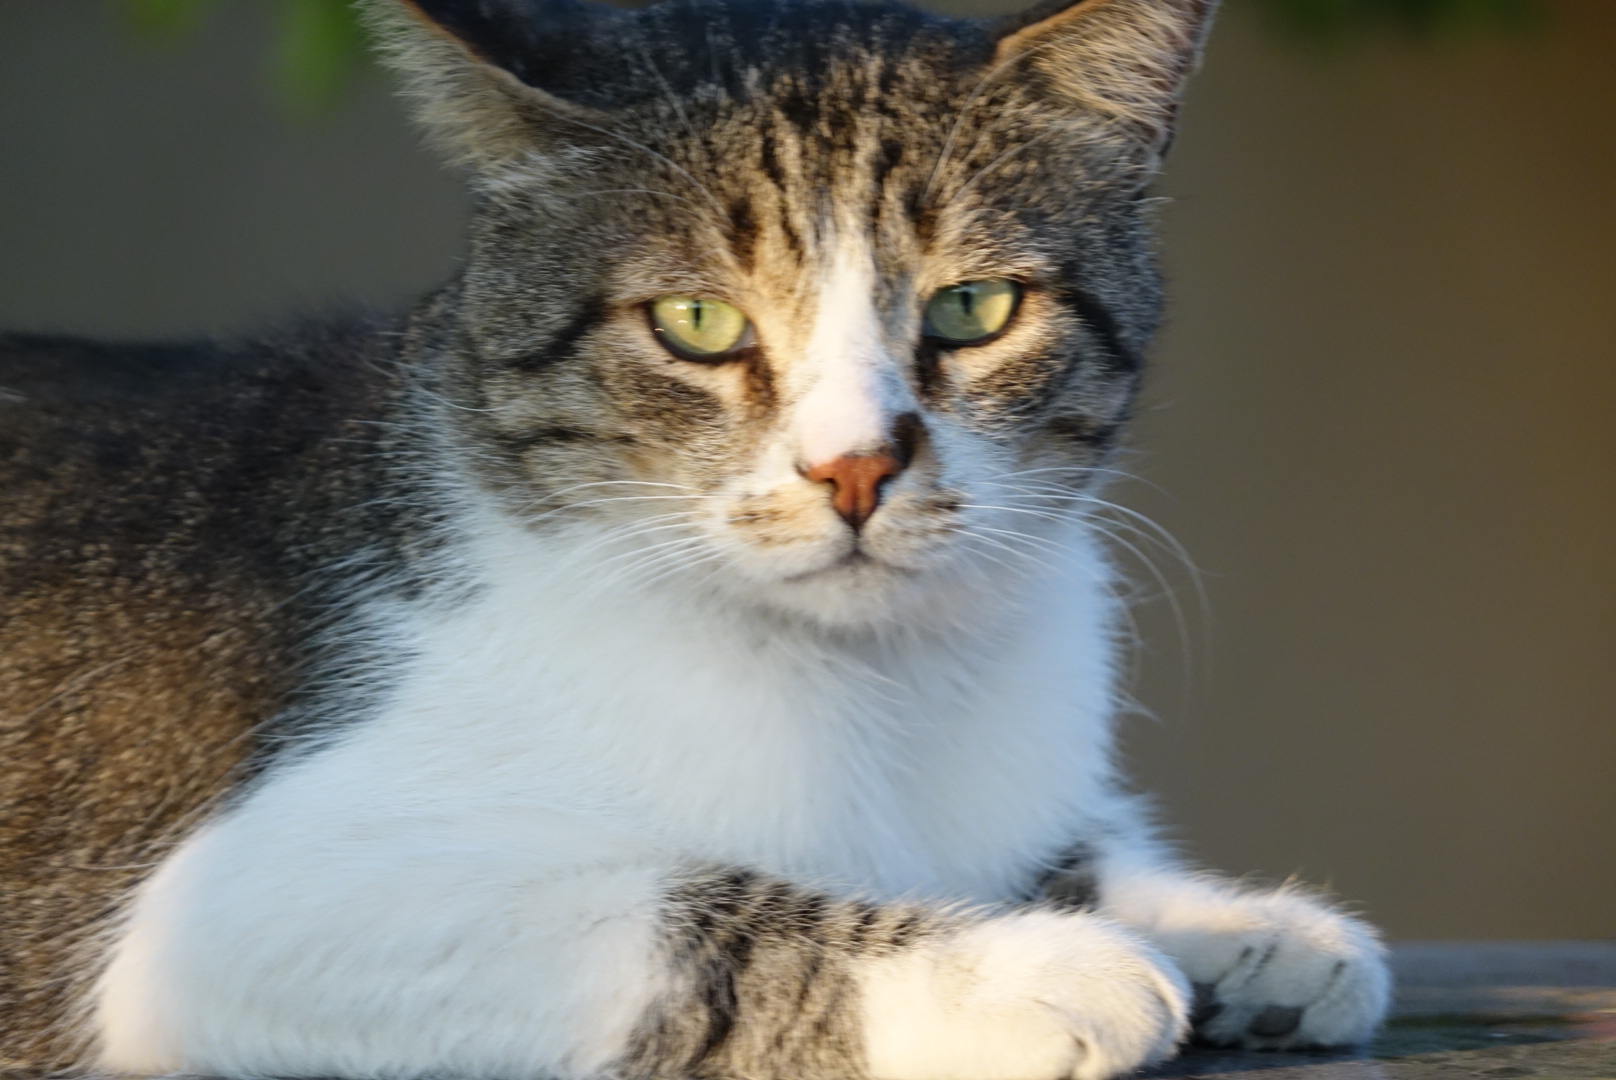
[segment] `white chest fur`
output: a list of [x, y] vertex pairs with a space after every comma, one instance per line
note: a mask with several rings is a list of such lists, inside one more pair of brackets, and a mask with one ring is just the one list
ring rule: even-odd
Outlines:
[[286, 788], [280, 810], [328, 818], [332, 794], [366, 816], [400, 805], [434, 815], [560, 813], [643, 840], [659, 850], [892, 895], [918, 892], [992, 901], [1016, 887], [1029, 862], [1066, 842], [1104, 793], [1109, 767], [1111, 603], [1098, 553], [1080, 542], [1064, 572], [1035, 599], [991, 614], [970, 634], [925, 631], [843, 638], [721, 609], [713, 600], [671, 593], [619, 595], [582, 586], [574, 563], [565, 572], [524, 546], [494, 548], [481, 561], [485, 586], [473, 602], [446, 613], [409, 616], [416, 660], [381, 716], [269, 786]]
[[[487, 545], [469, 567], [481, 586], [464, 602], [391, 614], [386, 621], [411, 658], [378, 713], [276, 771], [233, 809], [183, 844], [142, 890], [97, 995], [103, 1063], [133, 1072], [172, 1069], [356, 1075], [456, 1063], [470, 1074], [557, 1075], [556, 1046], [597, 1047], [599, 1067], [658, 989], [650, 975], [629, 978], [636, 992], [586, 993], [589, 974], [651, 955], [647, 918], [669, 869], [688, 862], [735, 864], [873, 897], [920, 896], [982, 902], [1011, 899], [1038, 865], [1104, 813], [1109, 799], [1110, 600], [1099, 554], [1079, 537], [1064, 572], [1020, 602], [1000, 604], [969, 632], [922, 629], [838, 638], [668, 592], [613, 595], [574, 561], [552, 559], [525, 539]], [[511, 1041], [442, 1042], [489, 1030], [511, 1031]], [[460, 1017], [433, 1005], [450, 982]], [[400, 986], [423, 995], [419, 1010], [399, 1004]], [[599, 1039], [572, 1035], [586, 1022], [601, 1025]], [[641, 929], [599, 936], [612, 923]], [[514, 1009], [509, 1025], [485, 1018]]]

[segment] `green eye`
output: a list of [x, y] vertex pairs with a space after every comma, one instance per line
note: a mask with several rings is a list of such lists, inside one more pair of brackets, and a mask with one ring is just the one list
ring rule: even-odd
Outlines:
[[749, 344], [750, 325], [745, 315], [734, 306], [718, 300], [666, 295], [654, 301], [650, 308], [652, 326], [658, 338], [671, 353], [686, 359], [714, 359]]
[[939, 290], [928, 303], [925, 315], [925, 335], [956, 344], [969, 344], [982, 341], [1000, 332], [1008, 323], [1015, 312], [1021, 293], [1019, 284], [1007, 279], [982, 279], [962, 283]]

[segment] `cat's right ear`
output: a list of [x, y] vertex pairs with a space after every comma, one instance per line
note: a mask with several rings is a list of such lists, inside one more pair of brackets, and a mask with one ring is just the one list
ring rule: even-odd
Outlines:
[[1198, 63], [1220, 0], [1043, 0], [1023, 12], [998, 21], [992, 28], [997, 40], [994, 61], [1000, 67], [1023, 65], [1048, 96], [1071, 107], [1102, 119], [1134, 145], [1142, 164], [1141, 177], [1152, 175], [1169, 145], [1184, 84]]
[[401, 77], [403, 92], [434, 143], [455, 163], [481, 170], [521, 159], [545, 145], [547, 133], [569, 123], [600, 124], [610, 103], [603, 91], [612, 84], [608, 44], [630, 12], [578, 0], [361, 0], [361, 10], [385, 62]]

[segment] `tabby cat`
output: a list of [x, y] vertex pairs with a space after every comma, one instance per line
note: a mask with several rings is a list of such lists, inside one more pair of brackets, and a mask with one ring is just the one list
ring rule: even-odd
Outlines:
[[1068, 0], [1004, 20], [943, 19], [887, 0], [670, 0], [636, 11], [565, 0], [367, 0], [367, 14], [434, 141], [468, 173], [477, 205], [464, 270], [400, 318], [327, 322], [240, 344], [106, 344], [17, 334], [0, 340], [0, 696], [1, 1066], [245, 1077], [1100, 1080], [1164, 1058], [1186, 1037], [1257, 1048], [1349, 1043], [1370, 1036], [1387, 1006], [1388, 978], [1374, 931], [1301, 890], [1252, 890], [1183, 869], [1158, 843], [1111, 761], [1118, 621], [1111, 568], [1090, 518], [1162, 304], [1142, 194], [1157, 171], [1216, 0]]

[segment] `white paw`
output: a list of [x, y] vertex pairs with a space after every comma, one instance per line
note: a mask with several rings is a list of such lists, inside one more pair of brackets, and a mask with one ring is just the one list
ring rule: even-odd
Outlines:
[[868, 1071], [875, 1080], [1097, 1080], [1134, 1070], [1169, 1055], [1187, 1031], [1188, 985], [1172, 964], [1145, 943], [1110, 922], [1091, 915], [1035, 910], [983, 920], [861, 966], [860, 981]]
[[1368, 1040], [1382, 1021], [1389, 1003], [1391, 982], [1380, 941], [1368, 925], [1301, 893], [1283, 891], [1236, 897], [1200, 925], [1175, 931], [1158, 930], [1151, 936], [1176, 961], [1195, 987], [1195, 1037], [1214, 1044], [1260, 1048], [1283, 1048], [1350, 1045]]

